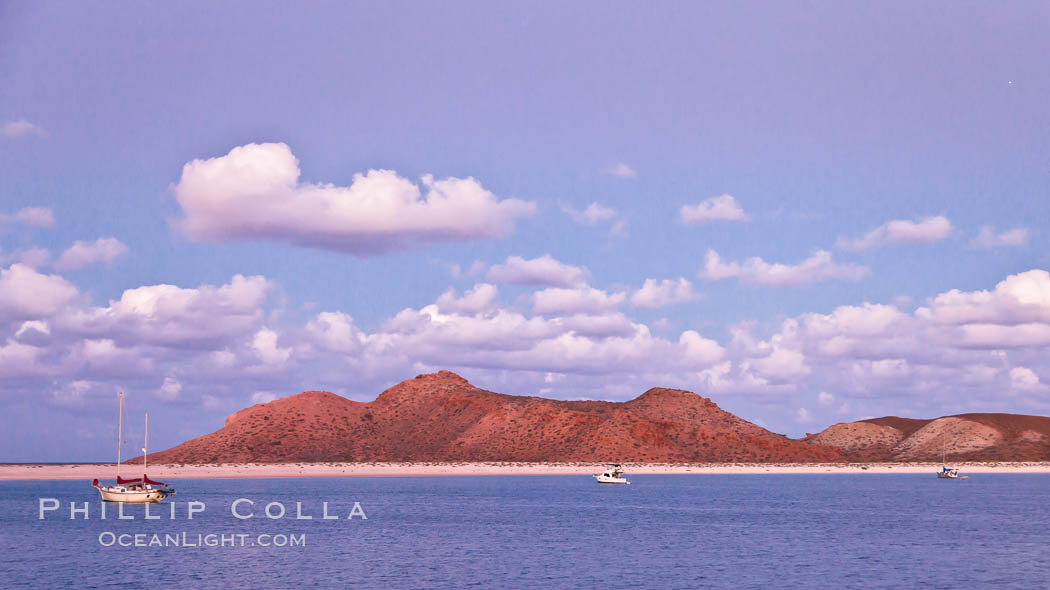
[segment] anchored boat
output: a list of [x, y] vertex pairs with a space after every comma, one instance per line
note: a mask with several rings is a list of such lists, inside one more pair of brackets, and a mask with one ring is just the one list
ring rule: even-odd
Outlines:
[[631, 482], [623, 477], [623, 471], [620, 464], [614, 464], [610, 463], [606, 464], [609, 468], [604, 471], [600, 474], [594, 475], [594, 476], [598, 484], [625, 484], [629, 485]]
[[946, 443], [942, 440], [942, 469], [937, 474], [938, 478], [945, 479], [967, 479], [967, 476], [960, 476], [958, 468], [952, 468], [945, 465], [946, 453]]
[[146, 475], [148, 439], [148, 412], [145, 417], [145, 430], [143, 452], [143, 474], [141, 478], [135, 478], [125, 479], [120, 476], [122, 438], [122, 418], [124, 403], [124, 397], [122, 391], [118, 396], [118, 442], [116, 472], [116, 484], [102, 486], [97, 478], [92, 481], [92, 486], [98, 489], [103, 501], [110, 502], [139, 503], [156, 503], [167, 497], [176, 494], [175, 490], [169, 487], [164, 483], [152, 480]]

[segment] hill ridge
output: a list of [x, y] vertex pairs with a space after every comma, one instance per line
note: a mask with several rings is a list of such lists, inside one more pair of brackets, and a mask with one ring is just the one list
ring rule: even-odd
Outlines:
[[655, 387], [626, 402], [572, 400], [568, 401], [495, 393], [478, 388], [451, 371], [418, 375], [386, 389], [370, 402], [355, 402], [330, 392], [308, 391], [242, 409], [230, 415], [221, 429], [149, 456], [152, 463], [272, 462], [305, 461], [532, 461], [817, 462], [842, 460], [840, 450], [795, 440], [769, 431], [725, 411], [709, 399], [685, 390]]

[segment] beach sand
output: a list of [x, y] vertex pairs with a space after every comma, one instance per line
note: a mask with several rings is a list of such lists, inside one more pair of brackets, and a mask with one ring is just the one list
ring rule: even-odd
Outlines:
[[[602, 472], [604, 465], [597, 463], [529, 463], [473, 462], [444, 463], [434, 462], [379, 462], [375, 463], [321, 463], [149, 465], [148, 474], [152, 480], [192, 478], [276, 478], [301, 477], [404, 476], [546, 475], [588, 475]], [[624, 463], [625, 474], [873, 474], [900, 473], [933, 474], [941, 468], [941, 464], [927, 463], [744, 464], [718, 464]], [[114, 464], [0, 464], [0, 481], [41, 480], [114, 479]], [[1050, 473], [1050, 462], [976, 462], [952, 464], [963, 474], [994, 473]], [[121, 472], [126, 478], [140, 475], [141, 466], [122, 465]]]

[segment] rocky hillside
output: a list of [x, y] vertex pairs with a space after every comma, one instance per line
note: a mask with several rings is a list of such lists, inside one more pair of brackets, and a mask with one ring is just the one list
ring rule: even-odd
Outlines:
[[948, 462], [971, 461], [1050, 461], [1050, 417], [991, 413], [976, 413], [950, 416], [927, 420], [901, 418], [892, 416], [861, 421], [837, 424], [805, 439], [808, 443], [840, 450], [849, 461], [941, 461], [942, 452]]
[[356, 402], [328, 392], [310, 391], [244, 409], [228, 417], [222, 429], [149, 456], [151, 463], [338, 461], [536, 461], [809, 462], [840, 461], [844, 456], [837, 447], [796, 441], [768, 431], [723, 410], [708, 399], [686, 391], [655, 388], [628, 402], [568, 401], [499, 394], [479, 389], [454, 373], [445, 371], [419, 376], [384, 391], [372, 402]]

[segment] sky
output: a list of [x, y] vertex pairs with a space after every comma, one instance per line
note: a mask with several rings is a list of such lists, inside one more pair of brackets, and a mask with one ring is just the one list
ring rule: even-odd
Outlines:
[[885, 415], [928, 417], [975, 411], [1050, 413], [1050, 110], [1050, 7], [1036, 2], [845, 5], [838, 3], [710, 5], [695, 3], [536, 3], [524, 8], [481, 2], [0, 3], [0, 403], [0, 461], [112, 461], [118, 390], [128, 395], [127, 448], [139, 448], [142, 412], [151, 412], [150, 447], [158, 450], [217, 429], [238, 408], [317, 388], [365, 401], [415, 374], [452, 369], [486, 390], [563, 399], [629, 400], [655, 386], [689, 389], [770, 430], [798, 437], [838, 422]]

